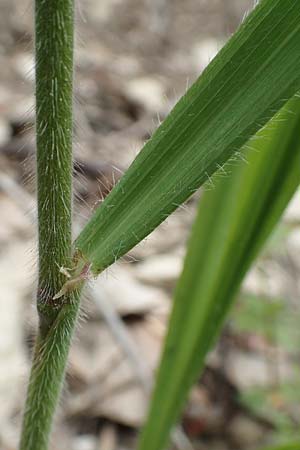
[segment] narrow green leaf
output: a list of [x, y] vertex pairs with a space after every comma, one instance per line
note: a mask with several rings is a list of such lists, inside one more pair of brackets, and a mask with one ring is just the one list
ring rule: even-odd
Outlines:
[[179, 102], [137, 157], [126, 173], [88, 223], [75, 242], [77, 269], [89, 266], [95, 275], [118, 259], [144, 238], [196, 190], [281, 108], [286, 101], [300, 88], [300, 2], [293, 0], [262, 0], [200, 77]]
[[215, 189], [206, 192], [202, 199], [189, 244], [184, 269], [176, 290], [174, 306], [170, 321], [168, 333], [147, 423], [141, 437], [139, 450], [160, 450], [165, 447], [171, 427], [179, 416], [190, 387], [199, 375], [206, 355], [218, 333], [244, 275], [268, 236], [274, 227], [300, 182], [300, 98], [294, 97], [285, 107], [270, 123], [270, 124], [250, 141], [246, 152], [248, 163], [240, 163], [230, 167], [231, 175], [218, 181]]
[[275, 446], [265, 448], [262, 450], [299, 450], [300, 448], [300, 441], [294, 443], [286, 444]]

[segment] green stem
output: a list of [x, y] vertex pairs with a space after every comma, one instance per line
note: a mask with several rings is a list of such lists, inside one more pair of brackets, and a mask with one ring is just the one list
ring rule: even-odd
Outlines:
[[64, 305], [45, 338], [40, 335], [37, 338], [28, 389], [23, 422], [23, 426], [20, 446], [20, 450], [47, 450], [48, 444], [53, 418], [62, 387], [67, 358], [71, 340], [78, 315], [80, 292], [72, 293], [69, 303]]
[[38, 222], [39, 226], [39, 260], [38, 309], [41, 321], [41, 332], [46, 334], [60, 308], [61, 302], [54, 302], [53, 298], [67, 279], [59, 270], [60, 267], [69, 267], [71, 259], [72, 165], [72, 125], [73, 81], [73, 0], [36, 0], [35, 12], [36, 82], [36, 121], [37, 155]]
[[80, 289], [54, 299], [66, 281], [66, 275], [59, 269], [70, 267], [72, 258], [72, 132], [73, 120], [72, 116], [73, 90], [73, 43], [74, 9], [73, 0], [35, 0], [36, 95], [37, 178], [38, 208], [39, 258], [37, 305], [40, 320], [26, 402], [23, 423], [20, 450], [46, 450], [54, 414], [62, 387], [69, 348], [79, 309]]

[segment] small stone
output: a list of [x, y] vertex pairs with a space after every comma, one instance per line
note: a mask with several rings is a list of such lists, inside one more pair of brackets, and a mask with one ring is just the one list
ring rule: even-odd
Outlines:
[[0, 146], [2, 146], [6, 144], [9, 141], [10, 137], [10, 127], [8, 122], [2, 118], [0, 118]]
[[100, 291], [98, 293], [104, 296], [112, 303], [114, 307], [121, 315], [134, 314], [143, 314], [165, 306], [169, 303], [168, 298], [164, 292], [157, 288], [143, 284], [136, 279], [129, 269], [128, 269], [120, 264], [114, 266], [110, 270], [99, 277], [95, 282], [95, 289]]
[[[226, 369], [227, 375], [232, 383], [237, 386], [238, 389], [243, 390], [255, 387], [267, 387], [273, 384], [274, 380], [272, 374], [275, 373], [270, 370], [270, 366], [264, 355], [261, 355], [257, 353], [244, 353], [235, 349], [227, 355]], [[277, 370], [280, 374], [280, 377], [282, 381], [291, 379], [293, 371], [287, 359], [284, 355], [280, 355], [280, 359], [276, 363]]]
[[163, 255], [153, 256], [149, 258], [143, 262], [139, 264], [135, 272], [136, 275], [139, 280], [145, 283], [159, 286], [167, 288], [173, 288], [180, 275], [182, 268], [183, 262], [181, 257], [173, 254], [169, 255]]
[[288, 248], [290, 248], [292, 253], [295, 252], [295, 256], [299, 255], [300, 245], [300, 229], [295, 229], [290, 233], [288, 237], [287, 244]]
[[35, 67], [33, 54], [29, 53], [19, 53], [15, 58], [14, 64], [16, 72], [26, 81], [30, 81], [33, 82], [35, 78]]
[[90, 435], [79, 435], [81, 436], [77, 436], [73, 441], [72, 450], [96, 450], [96, 439], [94, 436]]
[[222, 46], [221, 42], [217, 40], [212, 38], [208, 38], [200, 42], [195, 45], [192, 52], [193, 64], [197, 73], [202, 72], [205, 68], [216, 55]]
[[294, 196], [289, 205], [284, 215], [284, 221], [287, 222], [300, 222], [300, 191], [298, 191]]
[[231, 381], [233, 383], [240, 389], [246, 389], [255, 386], [260, 386], [262, 387], [270, 385], [270, 372], [265, 358], [255, 354], [248, 354], [238, 351], [234, 351], [229, 354], [227, 358], [227, 374]]
[[235, 444], [243, 448], [254, 445], [252, 446], [260, 445], [265, 435], [265, 430], [264, 428], [247, 417], [242, 415], [238, 415], [231, 422], [229, 426], [229, 435], [233, 440]]
[[145, 107], [145, 109], [155, 114], [161, 111], [163, 103], [164, 91], [164, 87], [162, 83], [157, 79], [152, 78], [148, 77], [141, 77], [128, 81], [126, 88], [126, 94], [131, 100], [135, 101]]

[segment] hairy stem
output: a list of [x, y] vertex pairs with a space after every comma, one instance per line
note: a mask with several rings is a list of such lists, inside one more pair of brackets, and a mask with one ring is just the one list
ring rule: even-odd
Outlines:
[[68, 352], [79, 309], [80, 289], [54, 299], [66, 281], [66, 276], [61, 269], [70, 267], [72, 256], [71, 234], [72, 218], [72, 131], [73, 121], [72, 117], [73, 67], [73, 39], [74, 9], [73, 0], [35, 0], [36, 97], [37, 178], [39, 251], [39, 264], [37, 306], [40, 320], [24, 415], [20, 450], [46, 450], [54, 414], [62, 387]]
[[53, 302], [53, 298], [65, 281], [65, 275], [60, 272], [59, 267], [69, 267], [71, 259], [72, 161], [72, 114], [73, 64], [73, 0], [36, 0], [35, 22], [36, 74], [36, 126], [37, 148], [37, 180], [38, 202], [39, 244], [39, 272], [38, 295], [38, 309], [41, 321], [41, 332], [46, 334], [61, 306], [61, 302]]
[[48, 444], [54, 413], [56, 409], [62, 387], [66, 363], [71, 340], [78, 313], [79, 305], [80, 292], [75, 292], [70, 296], [69, 301], [62, 307], [46, 337], [44, 337], [40, 334], [37, 338], [28, 389], [23, 422], [23, 426], [20, 446], [20, 450], [47, 450]]

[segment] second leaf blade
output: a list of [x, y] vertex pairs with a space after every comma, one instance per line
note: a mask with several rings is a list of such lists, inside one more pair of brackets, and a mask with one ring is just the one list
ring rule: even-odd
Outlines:
[[162, 450], [165, 446], [169, 432], [183, 406], [190, 387], [200, 373], [206, 355], [212, 345], [233, 300], [235, 294], [248, 268], [277, 222], [300, 182], [300, 99], [295, 97], [286, 106], [274, 120], [249, 143], [248, 157], [249, 161], [231, 169], [231, 175], [224, 179], [218, 181], [216, 188], [204, 194], [190, 240], [183, 273], [176, 289], [175, 302], [170, 321], [168, 333], [147, 423], [142, 434], [139, 450]]

